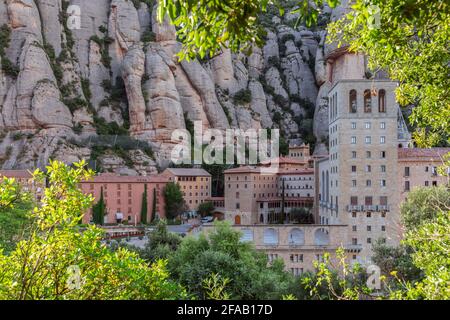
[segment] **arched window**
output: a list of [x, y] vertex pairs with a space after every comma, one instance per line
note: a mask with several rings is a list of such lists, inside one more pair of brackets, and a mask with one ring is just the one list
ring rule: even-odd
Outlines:
[[378, 95], [378, 108], [380, 113], [385, 113], [386, 111], [386, 93], [384, 89], [380, 89]]
[[372, 112], [372, 108], [371, 91], [368, 89], [364, 91], [364, 112], [366, 113], [370, 113]]
[[349, 94], [349, 112], [352, 113], [356, 113], [357, 111], [357, 94], [356, 90], [352, 89]]
[[235, 225], [240, 225], [241, 223], [241, 216], [240, 215], [236, 215], [235, 218]]
[[314, 234], [314, 244], [317, 245], [328, 245], [330, 242], [328, 231], [322, 228], [320, 228], [316, 230]]
[[277, 245], [278, 243], [278, 234], [274, 228], [268, 228], [264, 230], [264, 244], [269, 245]]
[[294, 228], [289, 234], [289, 244], [292, 245], [303, 245], [305, 241], [305, 238], [303, 230], [296, 228]]
[[240, 241], [243, 242], [253, 242], [253, 231], [250, 229], [244, 228], [246, 229], [241, 229], [242, 235]]

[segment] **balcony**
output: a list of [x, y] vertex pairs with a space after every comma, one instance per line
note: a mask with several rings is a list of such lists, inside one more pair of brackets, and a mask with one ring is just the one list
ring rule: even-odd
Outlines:
[[347, 211], [350, 212], [358, 211], [362, 211], [362, 209], [360, 205], [348, 205], [347, 207]]

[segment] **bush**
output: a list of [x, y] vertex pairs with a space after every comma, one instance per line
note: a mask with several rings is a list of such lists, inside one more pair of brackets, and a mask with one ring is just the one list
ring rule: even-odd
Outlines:
[[237, 105], [241, 105], [249, 103], [252, 101], [252, 97], [251, 92], [249, 89], [241, 89], [240, 91], [236, 92], [233, 98], [234, 104]]

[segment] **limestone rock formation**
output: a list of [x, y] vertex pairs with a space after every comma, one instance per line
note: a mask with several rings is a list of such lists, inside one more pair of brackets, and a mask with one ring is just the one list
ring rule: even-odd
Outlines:
[[[230, 128], [280, 128], [285, 139], [300, 142], [314, 143], [309, 133], [314, 132], [319, 148], [326, 139], [327, 91], [329, 87], [327, 80], [326, 58], [332, 47], [325, 44], [325, 31], [318, 29], [309, 31], [306, 27], [292, 28], [296, 15], [288, 14], [282, 17], [275, 13], [267, 13], [267, 36], [265, 45], [260, 48], [254, 46], [250, 54], [233, 53], [225, 47], [216, 57], [179, 62], [177, 54], [182, 46], [177, 40], [175, 27], [166, 18], [161, 24], [156, 18], [156, 5], [149, 7], [147, 1], [109, 0], [0, 0], [0, 26], [9, 40], [0, 59], [0, 64], [10, 61], [12, 66], [8, 72], [0, 69], [0, 168], [20, 168], [44, 166], [50, 157], [61, 159], [69, 163], [85, 158], [95, 167], [123, 174], [151, 174], [169, 164], [171, 151], [176, 141], [171, 140], [173, 131], [191, 126], [190, 122], [201, 121], [204, 129], [211, 128], [223, 130]], [[325, 13], [335, 18], [343, 13], [337, 9], [324, 8]], [[80, 20], [79, 28], [70, 27], [67, 19]]]

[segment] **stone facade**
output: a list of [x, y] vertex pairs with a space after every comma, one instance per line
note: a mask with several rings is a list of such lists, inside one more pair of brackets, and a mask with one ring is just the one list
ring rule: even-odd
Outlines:
[[169, 181], [178, 183], [180, 187], [189, 210], [196, 211], [201, 203], [205, 202], [211, 198], [211, 175], [206, 171], [202, 169], [176, 168], [168, 168], [161, 174], [169, 179]]
[[[163, 191], [165, 186], [169, 180], [161, 175], [145, 176], [120, 176], [113, 174], [104, 174], [96, 176], [92, 179], [81, 183], [81, 188], [84, 193], [93, 195], [95, 199], [94, 203], [98, 202], [102, 191], [106, 207], [107, 214], [105, 216], [104, 222], [108, 224], [115, 224], [120, 220], [129, 224], [138, 224], [141, 220], [141, 210], [145, 184], [147, 187], [147, 221], [150, 222], [152, 218], [154, 202], [156, 201], [155, 210], [155, 217], [164, 218], [165, 216], [164, 198]], [[92, 208], [85, 215], [83, 219], [84, 224], [92, 221]]]
[[319, 213], [321, 223], [344, 224], [349, 228], [347, 243], [360, 249], [359, 259], [363, 262], [370, 258], [372, 244], [379, 239], [391, 245], [397, 245], [400, 239], [398, 182], [395, 178], [398, 170], [397, 152], [398, 144], [398, 116], [399, 108], [395, 100], [396, 83], [382, 80], [339, 80], [329, 92], [329, 154], [328, 161], [318, 161], [319, 179]]
[[[241, 241], [253, 243], [257, 250], [261, 250], [267, 254], [269, 262], [271, 262], [278, 257], [284, 261], [286, 270], [291, 271], [294, 275], [298, 275], [306, 271], [310, 271], [314, 270], [314, 261], [322, 261], [324, 253], [329, 253], [332, 261], [336, 251], [339, 247], [346, 245], [346, 226], [340, 225], [306, 225], [286, 224], [282, 225], [266, 224], [258, 225], [235, 225], [235, 230], [242, 232]], [[215, 227], [211, 225], [205, 225], [203, 228], [204, 232], [209, 232]]]
[[431, 149], [407, 148], [398, 149], [398, 163], [399, 161], [398, 174], [399, 188], [401, 203], [405, 200], [410, 191], [417, 187], [423, 187], [443, 185], [449, 185], [449, 176], [443, 176], [438, 174], [437, 168], [443, 165], [443, 155], [450, 153], [450, 148], [435, 148]]

